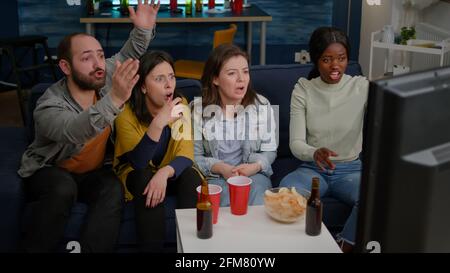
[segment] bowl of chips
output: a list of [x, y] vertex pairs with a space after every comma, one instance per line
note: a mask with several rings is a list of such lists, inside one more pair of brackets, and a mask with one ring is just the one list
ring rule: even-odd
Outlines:
[[286, 187], [281, 187], [277, 188], [273, 188], [265, 191], [264, 197], [264, 201], [265, 211], [274, 219], [281, 222], [286, 223], [292, 223], [296, 222], [303, 217], [306, 212], [307, 200], [309, 198], [310, 192], [306, 190], [301, 189], [297, 191], [295, 187], [288, 188]]

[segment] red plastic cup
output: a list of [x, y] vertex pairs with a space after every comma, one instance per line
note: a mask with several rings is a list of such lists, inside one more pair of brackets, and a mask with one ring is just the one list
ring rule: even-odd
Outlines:
[[243, 5], [243, 0], [231, 0], [230, 4], [232, 12], [238, 14], [242, 13]]
[[250, 188], [252, 181], [249, 177], [243, 176], [236, 176], [228, 179], [227, 181], [229, 189], [230, 197], [230, 203], [231, 213], [235, 215], [245, 215], [247, 212]]
[[215, 0], [208, 0], [208, 9], [214, 9], [215, 7]]
[[[208, 184], [208, 187], [209, 195], [213, 211], [213, 224], [216, 224], [218, 221], [218, 216], [220, 204], [220, 194], [222, 191], [222, 187], [218, 185], [210, 184]], [[201, 185], [196, 188], [198, 194], [198, 198], [200, 198], [201, 189]]]
[[177, 0], [170, 0], [170, 11], [175, 11], [177, 8]]

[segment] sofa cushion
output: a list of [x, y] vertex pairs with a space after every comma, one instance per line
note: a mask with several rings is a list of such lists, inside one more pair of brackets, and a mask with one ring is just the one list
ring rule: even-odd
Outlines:
[[189, 102], [193, 100], [193, 98], [197, 96], [201, 96], [201, 84], [198, 80], [188, 79], [185, 79], [181, 80], [177, 80], [176, 85], [176, 89], [183, 95], [184, 95]]
[[272, 163], [272, 168], [274, 173], [272, 174], [271, 179], [273, 187], [278, 187], [281, 181], [285, 176], [299, 167], [301, 163], [301, 161], [294, 157], [277, 157], [277, 158], [273, 164]]

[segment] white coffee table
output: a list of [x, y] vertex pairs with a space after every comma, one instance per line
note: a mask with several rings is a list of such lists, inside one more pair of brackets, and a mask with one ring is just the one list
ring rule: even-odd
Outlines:
[[337, 244], [323, 223], [321, 235], [312, 237], [305, 234], [305, 221], [304, 217], [295, 223], [289, 224], [285, 224], [275, 221], [268, 216], [264, 210], [264, 206], [249, 206], [247, 215], [241, 216], [232, 215], [229, 207], [221, 207], [219, 213], [218, 223], [213, 226], [213, 236], [209, 239], [199, 239], [196, 235], [196, 209], [176, 209], [176, 215], [177, 237], [177, 246], [178, 252], [193, 253], [231, 253], [235, 252], [250, 253], [317, 253], [321, 252], [332, 253], [340, 253], [342, 252]]

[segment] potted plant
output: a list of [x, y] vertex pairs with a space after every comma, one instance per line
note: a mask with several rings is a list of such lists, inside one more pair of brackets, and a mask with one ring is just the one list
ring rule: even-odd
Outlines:
[[400, 44], [405, 45], [406, 45], [408, 40], [412, 39], [416, 39], [416, 31], [414, 27], [403, 27], [401, 28], [400, 39]]

